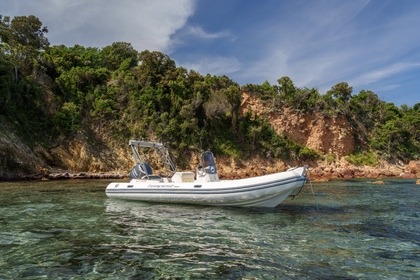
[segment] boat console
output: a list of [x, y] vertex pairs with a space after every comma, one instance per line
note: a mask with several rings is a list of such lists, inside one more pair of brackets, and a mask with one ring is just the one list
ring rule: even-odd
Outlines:
[[215, 182], [219, 181], [219, 179], [216, 167], [214, 156], [212, 152], [208, 151], [202, 153], [201, 157], [200, 162], [201, 163], [197, 170], [196, 175], [196, 181], [199, 182]]

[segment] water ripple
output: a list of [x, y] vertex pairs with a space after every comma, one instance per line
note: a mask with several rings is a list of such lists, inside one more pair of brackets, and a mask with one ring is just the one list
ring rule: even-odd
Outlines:
[[420, 272], [419, 247], [420, 233], [419, 205], [420, 189], [410, 182], [395, 184], [391, 182], [379, 187], [359, 181], [350, 181], [322, 184], [315, 184], [316, 199], [308, 190], [304, 190], [296, 200], [289, 201], [275, 209], [249, 209], [143, 203], [112, 200], [105, 198], [103, 182], [88, 181], [79, 183], [59, 182], [29, 186], [0, 188], [0, 279], [36, 279], [40, 278], [63, 279], [412, 279]]

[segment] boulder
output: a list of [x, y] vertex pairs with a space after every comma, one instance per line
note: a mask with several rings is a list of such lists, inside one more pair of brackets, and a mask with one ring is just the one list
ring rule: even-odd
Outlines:
[[399, 175], [400, 178], [409, 179], [414, 179], [416, 178], [416, 174], [404, 172]]
[[350, 168], [344, 168], [344, 169], [340, 171], [340, 177], [341, 177], [345, 179], [349, 179], [354, 178], [355, 170]]
[[409, 162], [407, 166], [407, 170], [409, 173], [418, 174], [420, 173], [420, 161], [415, 161], [413, 160]]
[[371, 182], [371, 184], [382, 185], [384, 184], [384, 181], [382, 180], [379, 180]]

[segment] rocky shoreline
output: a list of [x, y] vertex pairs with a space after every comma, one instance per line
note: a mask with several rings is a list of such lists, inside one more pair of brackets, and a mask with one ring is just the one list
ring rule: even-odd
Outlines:
[[14, 174], [12, 175], [4, 174], [0, 177], [0, 181], [26, 181], [39, 180], [43, 181], [54, 180], [74, 180], [81, 179], [79, 180], [96, 179], [128, 179], [127, 174], [115, 173], [104, 173], [76, 172], [51, 172], [53, 173], [25, 174]]
[[410, 162], [412, 163], [404, 167], [390, 166], [386, 168], [358, 167], [341, 167], [336, 169], [329, 167], [317, 167], [310, 170], [310, 177], [315, 181], [328, 181], [336, 179], [382, 179], [389, 178], [412, 179], [420, 179], [420, 162]]
[[[345, 160], [333, 163], [315, 162], [308, 164], [309, 168], [309, 178], [313, 181], [348, 180], [349, 179], [381, 179], [390, 178], [413, 179], [420, 179], [420, 161], [411, 161], [405, 165], [392, 165], [385, 162], [376, 167], [366, 166], [361, 167], [352, 165]], [[236, 163], [223, 162], [218, 168], [220, 177], [224, 179], [237, 179], [258, 176], [284, 171], [291, 167], [300, 165], [302, 164], [287, 164], [283, 162], [268, 163], [260, 164], [264, 161], [260, 159], [256, 159], [252, 161]]]
[[[402, 179], [417, 179], [415, 184], [420, 184], [420, 161], [410, 161], [408, 165], [402, 166], [388, 165], [380, 168], [374, 167], [359, 167], [351, 166], [347, 164], [343, 165], [316, 165], [313, 167], [309, 167], [309, 177], [312, 182], [322, 182], [338, 180], [361, 179], [371, 179], [376, 181], [389, 178]], [[128, 180], [128, 172], [100, 172], [96, 173], [88, 172], [73, 172], [62, 170], [54, 170], [56, 171], [45, 172], [34, 174], [16, 174], [12, 175], [2, 174], [0, 181], [20, 181], [41, 180], [45, 181], [50, 180], [66, 180], [109, 179]], [[258, 176], [282, 171], [288, 168], [282, 163], [275, 165], [271, 165], [267, 167], [259, 168], [257, 164], [247, 163], [241, 163], [241, 165], [235, 164], [232, 166], [225, 164], [218, 165], [219, 173], [220, 178], [227, 180]]]

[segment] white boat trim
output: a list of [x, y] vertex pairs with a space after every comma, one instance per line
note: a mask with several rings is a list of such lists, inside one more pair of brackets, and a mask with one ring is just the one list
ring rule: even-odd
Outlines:
[[[299, 191], [306, 182], [307, 167], [300, 167], [277, 173], [249, 178], [232, 180], [219, 180], [213, 155], [211, 152], [203, 152], [201, 164], [196, 173], [190, 172], [176, 172], [174, 165], [162, 143], [130, 140], [129, 144], [133, 151], [133, 155], [137, 164], [129, 174], [134, 178], [129, 182], [114, 182], [109, 184], [106, 189], [106, 195], [111, 198], [130, 200], [136, 200], [150, 202], [195, 204], [221, 206], [260, 207], [275, 207], [288, 197]], [[162, 156], [166, 164], [172, 172], [172, 176], [167, 178], [153, 175], [150, 166], [143, 159], [138, 151], [138, 147], [156, 148]]]

